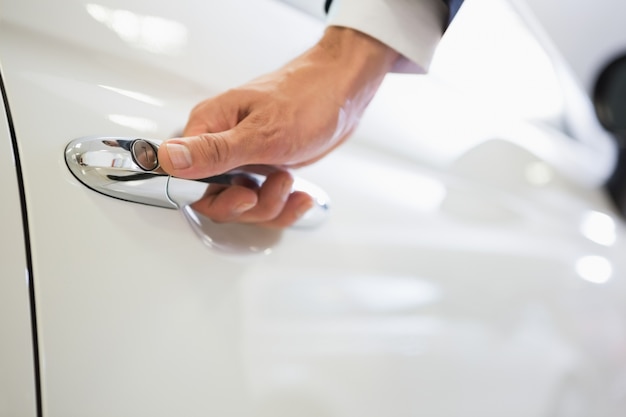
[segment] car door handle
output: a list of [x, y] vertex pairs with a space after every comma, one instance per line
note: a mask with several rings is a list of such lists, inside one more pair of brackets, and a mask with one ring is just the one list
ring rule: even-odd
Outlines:
[[[134, 138], [93, 136], [75, 139], [68, 144], [65, 151], [65, 161], [72, 174], [83, 184], [89, 188], [102, 194], [122, 200], [171, 209], [181, 209], [189, 215], [198, 216], [190, 210], [189, 205], [202, 197], [208, 184], [240, 184], [252, 181], [259, 185], [264, 181], [266, 175], [276, 168], [269, 166], [258, 166], [256, 173], [244, 168], [236, 169], [220, 175], [196, 180], [183, 179], [170, 176], [160, 168], [157, 155], [161, 141]], [[315, 204], [293, 227], [310, 228], [319, 225], [327, 218], [329, 211], [329, 199], [326, 193], [318, 187], [300, 178], [294, 178], [294, 190], [304, 191], [313, 197]]]

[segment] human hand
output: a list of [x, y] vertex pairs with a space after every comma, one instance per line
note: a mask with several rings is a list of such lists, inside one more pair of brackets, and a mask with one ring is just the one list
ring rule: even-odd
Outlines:
[[314, 47], [276, 71], [200, 103], [193, 109], [182, 137], [168, 140], [159, 148], [159, 160], [163, 169], [173, 176], [184, 178], [204, 178], [246, 165], [271, 165], [278, 168], [269, 174], [261, 187], [238, 184], [227, 186], [210, 186], [202, 199], [192, 205], [195, 210], [215, 221], [253, 223], [270, 227], [285, 227], [291, 225], [313, 205], [311, 197], [304, 193], [291, 191], [293, 179], [286, 169], [309, 164], [321, 158], [343, 142], [354, 129], [367, 105], [377, 90], [384, 76], [399, 56], [394, 50], [362, 33], [347, 28], [329, 27], [322, 38]]

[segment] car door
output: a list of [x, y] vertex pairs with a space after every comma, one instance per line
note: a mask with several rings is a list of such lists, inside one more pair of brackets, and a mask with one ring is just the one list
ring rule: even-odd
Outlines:
[[[394, 151], [357, 140], [319, 163], [297, 173], [326, 190], [334, 202], [329, 220], [315, 229], [282, 231], [266, 251], [250, 256], [227, 254], [205, 246], [179, 211], [113, 199], [85, 187], [69, 170], [64, 155], [69, 142], [87, 136], [165, 139], [178, 134], [192, 104], [253, 73], [261, 73], [311, 39], [291, 39], [286, 35], [303, 31], [313, 38], [321, 26], [274, 2], [208, 2], [200, 9], [169, 3], [137, 2], [37, 1], [2, 3], [6, 17], [0, 28], [0, 53], [23, 171], [37, 327], [42, 413], [46, 416], [340, 416], [423, 415], [540, 416], [560, 401], [564, 388], [582, 398], [601, 399], [623, 370], [623, 358], [607, 346], [622, 346], [622, 339], [606, 344], [615, 329], [597, 329], [581, 318], [607, 318], [618, 327], [624, 323], [620, 302], [623, 292], [623, 234], [601, 193], [569, 183], [529, 151], [506, 141], [486, 140], [446, 170], [435, 169]], [[577, 231], [586, 214], [600, 220], [611, 239], [594, 242]], [[255, 24], [260, 36], [252, 42], [246, 30]], [[194, 66], [193, 55], [203, 55], [203, 66]], [[486, 161], [500, 161], [485, 172]], [[245, 55], [231, 52], [247, 46]], [[594, 391], [597, 376], [604, 382]], [[272, 23], [257, 19], [263, 13]]]
[[9, 114], [4, 99], [4, 88], [2, 88], [3, 99], [0, 104], [0, 193], [2, 200], [0, 207], [0, 228], [2, 235], [0, 242], [0, 333], [0, 411], [0, 416], [35, 416], [37, 407], [36, 396], [37, 386], [34, 355], [36, 351], [31, 332], [33, 328], [30, 291], [32, 282], [32, 276], [26, 254], [27, 248], [24, 237], [27, 230], [23, 222], [20, 185], [18, 180], [19, 164], [12, 139], [8, 121]]

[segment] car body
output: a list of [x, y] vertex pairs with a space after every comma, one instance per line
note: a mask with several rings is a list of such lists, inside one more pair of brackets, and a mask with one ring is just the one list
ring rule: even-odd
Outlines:
[[[179, 134], [190, 108], [200, 100], [278, 66], [317, 39], [324, 23], [275, 1], [188, 2], [7, 0], [0, 2], [0, 52], [4, 105], [0, 125], [0, 170], [2, 250], [0, 289], [0, 416], [346, 416], [621, 416], [626, 398], [626, 235], [622, 219], [598, 182], [611, 163], [610, 152], [585, 153], [557, 127], [471, 109], [476, 100], [437, 80], [392, 78], [374, 103], [352, 141], [321, 161], [296, 173], [326, 191], [333, 201], [329, 219], [314, 229], [285, 229], [262, 254], [233, 254], [203, 245], [180, 212], [111, 198], [85, 187], [69, 170], [64, 155], [69, 142], [89, 136], [165, 139]], [[431, 95], [423, 99], [388, 95], [394, 86]], [[416, 127], [415, 114], [426, 115]]]

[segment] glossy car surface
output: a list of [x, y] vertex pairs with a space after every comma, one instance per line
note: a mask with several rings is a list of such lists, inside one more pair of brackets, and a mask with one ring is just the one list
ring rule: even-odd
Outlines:
[[[625, 405], [626, 349], [625, 236], [623, 222], [601, 188], [583, 179], [603, 177], [610, 152], [584, 153], [558, 129], [472, 109], [475, 96], [463, 96], [440, 81], [390, 78], [353, 141], [324, 160], [296, 173], [325, 190], [333, 200], [330, 218], [316, 229], [283, 231], [271, 249], [253, 256], [228, 254], [203, 246], [179, 211], [119, 201], [88, 189], [70, 173], [63, 154], [69, 141], [91, 135], [164, 139], [178, 134], [195, 102], [274, 68], [315, 41], [324, 24], [279, 2], [238, 0], [218, 2], [85, 1], [0, 1], [0, 61], [7, 108], [0, 118], [1, 263], [0, 296], [0, 415], [5, 416], [361, 416], [621, 416]], [[428, 99], [391, 95], [394, 86], [412, 93], [430, 94]]]

